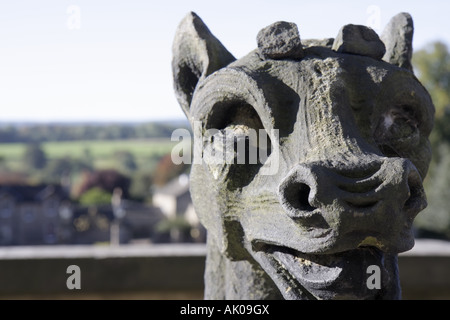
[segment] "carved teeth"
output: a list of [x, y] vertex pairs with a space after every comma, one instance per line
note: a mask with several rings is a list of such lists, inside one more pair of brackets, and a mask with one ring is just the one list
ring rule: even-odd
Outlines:
[[287, 58], [300, 60], [304, 55], [298, 29], [296, 24], [282, 21], [278, 21], [264, 28], [258, 33], [257, 38], [258, 48], [261, 55], [266, 59], [285, 59]]

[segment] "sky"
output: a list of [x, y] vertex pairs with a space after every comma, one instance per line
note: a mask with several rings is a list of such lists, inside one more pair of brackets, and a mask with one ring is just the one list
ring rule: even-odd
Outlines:
[[20, 0], [12, 1], [0, 0], [0, 122], [69, 122], [73, 121], [106, 122], [139, 122], [159, 120], [181, 120], [185, 117], [174, 96], [171, 71], [172, 43], [177, 25], [189, 11], [194, 11], [199, 15], [213, 33], [237, 59], [256, 48], [256, 36], [259, 30], [274, 22], [282, 20], [297, 23], [301, 39], [335, 37], [342, 26], [350, 23], [370, 26], [380, 34], [391, 17], [400, 12], [409, 12], [413, 17], [415, 29], [413, 49], [424, 49], [430, 42], [440, 40], [450, 45], [450, 1], [434, 0], [423, 1], [385, 0], [358, 1], [294, 0], [229, 0], [225, 1], [201, 0], [192, 1], [114, 0]]

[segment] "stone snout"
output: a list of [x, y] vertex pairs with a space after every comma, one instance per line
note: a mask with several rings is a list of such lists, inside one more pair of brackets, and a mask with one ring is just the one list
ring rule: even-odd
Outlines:
[[416, 168], [409, 160], [400, 158], [380, 158], [363, 164], [328, 165], [324, 162], [301, 163], [294, 167], [279, 185], [279, 195], [282, 206], [288, 216], [310, 235], [310, 240], [319, 239], [322, 234], [334, 235], [329, 239], [326, 251], [333, 253], [355, 249], [359, 247], [370, 246], [376, 247], [384, 252], [397, 253], [411, 249], [414, 244], [414, 238], [412, 230], [412, 223], [416, 215], [427, 206], [421, 178]]

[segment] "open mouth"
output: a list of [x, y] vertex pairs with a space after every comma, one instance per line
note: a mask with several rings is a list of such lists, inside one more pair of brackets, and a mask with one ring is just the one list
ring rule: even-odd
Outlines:
[[[285, 299], [299, 300], [333, 299], [381, 299], [387, 288], [392, 283], [391, 279], [397, 276], [396, 272], [392, 270], [390, 262], [386, 263], [385, 258], [386, 254], [374, 247], [368, 246], [333, 254], [305, 254], [289, 248], [259, 242], [252, 250], [252, 254], [272, 279]], [[378, 266], [379, 273], [378, 284], [368, 284], [368, 280], [371, 275], [368, 271], [369, 266]]]

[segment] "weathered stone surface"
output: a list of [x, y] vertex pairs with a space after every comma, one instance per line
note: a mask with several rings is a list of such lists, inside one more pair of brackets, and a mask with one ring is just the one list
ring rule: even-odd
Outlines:
[[279, 21], [268, 26], [260, 31], [257, 36], [257, 42], [259, 51], [262, 56], [269, 59], [301, 59], [303, 56], [303, 51], [299, 33], [296, 24], [282, 21]]
[[383, 58], [383, 60], [398, 66], [412, 71], [411, 61], [413, 50], [412, 46], [414, 27], [412, 17], [407, 13], [399, 13], [390, 20], [383, 32], [381, 38], [386, 47], [386, 52]]
[[341, 28], [333, 44], [332, 49], [338, 52], [356, 54], [368, 56], [378, 60], [382, 58], [385, 53], [385, 46], [374, 30], [365, 26], [349, 24]]
[[[205, 278], [205, 298], [213, 299], [398, 299], [400, 295], [397, 254], [411, 249], [414, 244], [412, 225], [414, 217], [427, 205], [422, 183], [427, 171], [431, 156], [428, 138], [433, 125], [434, 106], [428, 93], [411, 72], [379, 59], [382, 55], [379, 40], [367, 28], [353, 27], [344, 28], [341, 36], [335, 41], [336, 51], [329, 49], [329, 42], [311, 41], [303, 50], [302, 58], [292, 59], [291, 45], [282, 50], [282, 55], [261, 57], [261, 48], [266, 48], [265, 35], [276, 49], [297, 36], [286, 36], [283, 30], [294, 29], [273, 27], [267, 30], [282, 30], [277, 41], [275, 32], [260, 33], [258, 49], [227, 65], [208, 71], [209, 75], [182, 85], [190, 90], [186, 95], [190, 100], [182, 101], [194, 130], [194, 160], [191, 170], [191, 196], [198, 216], [208, 231], [208, 253]], [[380, 269], [380, 289], [372, 289], [367, 286], [368, 268], [374, 265]], [[192, 55], [190, 51], [177, 50], [174, 54], [189, 56], [195, 66], [208, 52]], [[174, 61], [185, 61], [184, 57], [174, 57]], [[207, 45], [198, 50], [210, 50]]]

